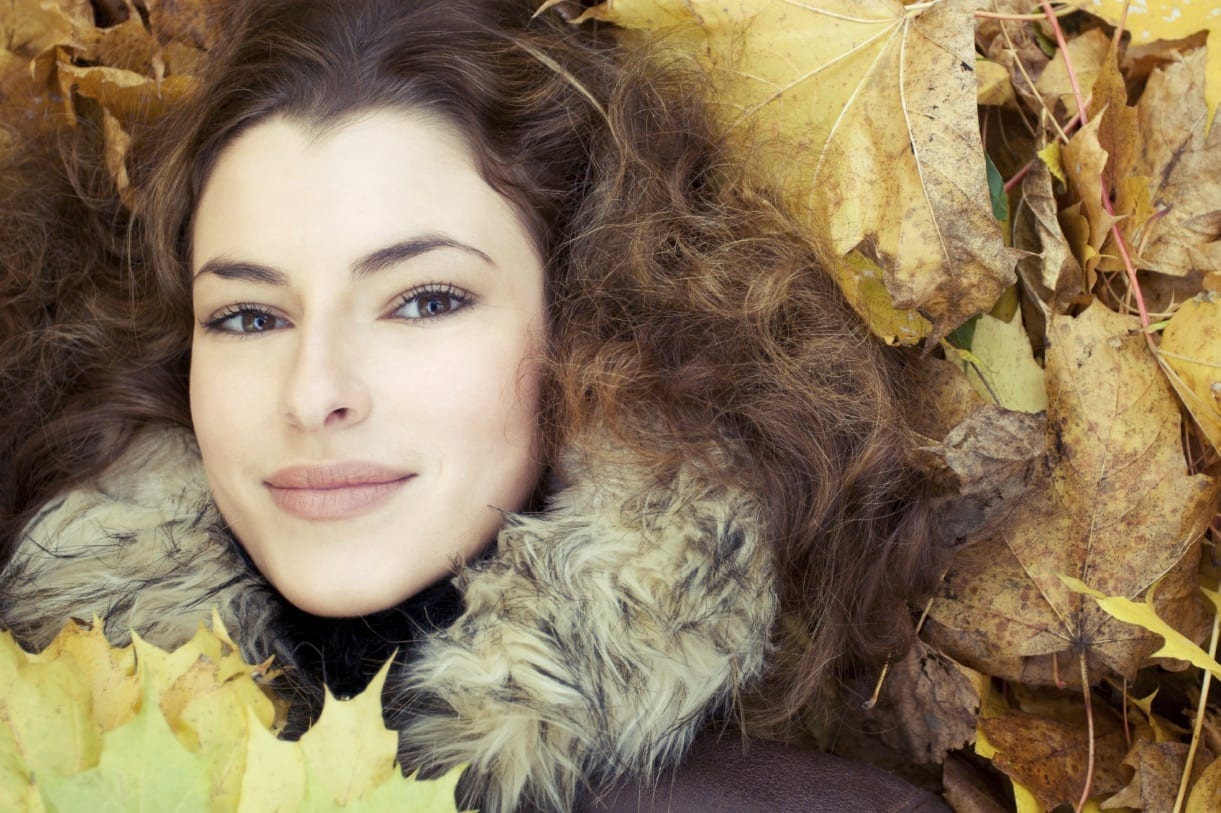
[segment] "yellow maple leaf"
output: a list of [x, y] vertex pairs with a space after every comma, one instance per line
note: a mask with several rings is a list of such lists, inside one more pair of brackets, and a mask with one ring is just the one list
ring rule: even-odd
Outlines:
[[[1221, 678], [1221, 665], [1204, 650], [1161, 618], [1155, 611], [1153, 601], [1154, 589], [1148, 592], [1143, 602], [1137, 602], [1122, 596], [1109, 596], [1090, 587], [1080, 580], [1062, 574], [1058, 577], [1072, 591], [1094, 598], [1100, 608], [1115, 619], [1138, 626], [1163, 638], [1165, 643], [1149, 657], [1170, 658], [1187, 661], [1197, 667], [1210, 672], [1216, 677]], [[1217, 607], [1221, 612], [1221, 594], [1201, 588]]]
[[316, 725], [297, 742], [275, 739], [272, 704], [255, 681], [265, 667], [246, 665], [216, 617], [213, 632], [203, 628], [175, 652], [166, 652], [133, 635], [133, 645], [111, 648], [100, 623], [70, 622], [43, 652], [31, 656], [0, 630], [0, 810], [37, 813], [53, 810], [129, 811], [134, 810], [235, 811], [410, 810], [452, 813], [461, 766], [433, 781], [404, 777], [395, 764], [398, 735], [384, 726], [380, 697], [389, 662], [362, 694], [345, 703], [329, 698]]
[[602, 19], [638, 33], [660, 32], [659, 46], [695, 59], [707, 71], [711, 103], [758, 173], [785, 189], [789, 202], [823, 231], [840, 257], [857, 250], [879, 264], [894, 307], [922, 312], [932, 320], [934, 341], [976, 313], [986, 311], [1013, 280], [1014, 253], [1004, 247], [1001, 229], [992, 212], [977, 114], [973, 5], [967, 0], [944, 0], [907, 7], [896, 0], [615, 0], [590, 8], [581, 19]]
[[1221, 759], [1215, 759], [1197, 780], [1188, 799], [1186, 807], [1186, 813], [1210, 813], [1217, 809], [1217, 800], [1221, 798]]
[[1158, 352], [1159, 360], [1172, 385], [1208, 439], [1217, 449], [1221, 451], [1221, 297], [1211, 291], [1184, 302], [1170, 320], [1164, 332]]
[[397, 734], [384, 726], [381, 711], [381, 693], [389, 668], [389, 660], [377, 674], [362, 694], [348, 701], [337, 701], [328, 691], [322, 716], [300, 740], [310, 779], [336, 803], [345, 804], [359, 798], [392, 775], [398, 742]]

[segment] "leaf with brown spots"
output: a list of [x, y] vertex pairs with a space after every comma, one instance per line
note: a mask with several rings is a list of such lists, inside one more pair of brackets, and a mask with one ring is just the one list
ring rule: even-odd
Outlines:
[[1121, 790], [1099, 805], [1101, 809], [1131, 808], [1152, 813], [1173, 809], [1188, 748], [1186, 744], [1174, 742], [1153, 743], [1146, 740], [1140, 740], [1135, 743], [1123, 763], [1133, 770], [1132, 780]]
[[175, 41], [203, 51], [210, 50], [218, 38], [222, 22], [214, 7], [208, 0], [146, 0], [151, 28], [158, 41], [164, 45]]
[[[771, 183], [786, 184], [790, 201], [828, 233], [833, 249], [842, 257], [857, 249], [882, 268], [885, 285], [895, 308], [919, 311], [931, 319], [934, 342], [971, 316], [989, 309], [1014, 278], [1015, 252], [1006, 248], [991, 207], [977, 119], [973, 1], [953, 0], [907, 7], [896, 0], [813, 0], [798, 3], [769, 0], [617, 0], [591, 8], [582, 19], [606, 20], [635, 31], [666, 31], [665, 46], [698, 60], [709, 72], [712, 103], [758, 172]], [[919, 340], [918, 336], [899, 336], [899, 341]], [[884, 326], [879, 335], [894, 335]]]
[[1035, 684], [1078, 681], [1077, 657], [1086, 655], [1092, 680], [1107, 671], [1131, 677], [1161, 643], [1159, 637], [1117, 621], [1062, 583], [1060, 575], [1070, 575], [1109, 595], [1135, 597], [1161, 579], [1156, 595], [1159, 614], [1190, 635], [1198, 631], [1202, 621], [1196, 587], [1197, 541], [1215, 512], [1216, 483], [1209, 476], [1188, 474], [1179, 446], [1180, 418], [1176, 401], [1132, 321], [1095, 304], [1077, 317], [1053, 317], [1048, 333], [1047, 370], [1049, 403], [1044, 458], [1010, 523], [955, 561], [932, 608], [930, 634], [952, 657], [994, 675]]
[[1221, 269], [1221, 128], [1215, 127], [1205, 136], [1207, 111], [1203, 90], [1204, 49], [1196, 49], [1153, 72], [1137, 107], [1141, 145], [1134, 172], [1149, 179], [1149, 197], [1159, 213], [1133, 234], [1131, 244], [1139, 249], [1139, 267], [1182, 277], [1194, 271], [1206, 272]]
[[[1077, 804], [1086, 782], [1091, 749], [1083, 709], [1074, 710], [1066, 701], [1055, 717], [1019, 711], [980, 721], [980, 727], [997, 753], [992, 760], [995, 765], [1035, 795], [1044, 809], [1050, 810], [1061, 804]], [[1119, 769], [1126, 747], [1122, 721], [1101, 705], [1094, 707], [1095, 729], [1094, 743], [1095, 763], [1091, 795], [1112, 793], [1123, 787], [1124, 781]]]

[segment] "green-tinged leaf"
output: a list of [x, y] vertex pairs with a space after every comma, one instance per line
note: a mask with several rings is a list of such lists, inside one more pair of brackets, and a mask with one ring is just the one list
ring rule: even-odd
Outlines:
[[414, 777], [397, 776], [380, 785], [364, 797], [345, 809], [370, 813], [393, 810], [410, 811], [414, 813], [457, 813], [454, 796], [457, 784], [464, 770], [462, 765], [433, 780], [420, 780]]
[[251, 710], [246, 710], [248, 735], [244, 745], [244, 764], [256, 768], [243, 772], [237, 807], [238, 813], [269, 813], [299, 811], [305, 792], [305, 758], [299, 743], [279, 740], [262, 726]]
[[91, 692], [82, 674], [69, 659], [43, 663], [28, 663], [21, 667], [18, 679], [10, 689], [0, 711], [0, 723], [9, 726], [15, 749], [30, 773], [39, 777], [70, 775], [96, 764], [102, 745], [102, 729], [92, 716]]
[[320, 718], [300, 740], [307, 768], [307, 797], [327, 798], [336, 804], [345, 805], [363, 796], [375, 786], [389, 779], [394, 774], [398, 735], [385, 727], [382, 716], [381, 693], [390, 665], [389, 660], [377, 674], [364, 692], [349, 701], [337, 701], [328, 691]]
[[1011, 410], [1035, 413], [1045, 411], [1048, 405], [1044, 369], [1034, 360], [1033, 350], [1022, 321], [1021, 311], [1016, 309], [1007, 323], [989, 314], [982, 314], [971, 322], [970, 332], [954, 333], [955, 337], [967, 340], [958, 347], [963, 369], [975, 389], [986, 399]]
[[96, 813], [159, 813], [205, 811], [209, 809], [209, 784], [198, 757], [194, 756], [177, 740], [161, 712], [150, 683], [146, 683], [141, 709], [124, 726], [105, 734], [102, 754], [97, 766], [74, 776], [50, 778], [41, 784], [42, 793], [54, 808], [63, 811], [92, 811]]
[[993, 214], [997, 221], [1003, 223], [1009, 221], [1009, 213], [1008, 200], [1004, 188], [1004, 180], [990, 156], [985, 155], [987, 179]]

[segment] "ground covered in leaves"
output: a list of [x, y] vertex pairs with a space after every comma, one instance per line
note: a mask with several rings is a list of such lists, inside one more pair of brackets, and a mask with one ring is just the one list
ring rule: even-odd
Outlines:
[[[910, 399], [928, 465], [948, 492], [942, 524], [960, 547], [936, 597], [924, 611], [917, 650], [889, 667], [866, 706], [832, 722], [812, 713], [805, 733], [828, 748], [897, 766], [942, 785], [955, 810], [1221, 810], [1221, 703], [1209, 689], [1221, 666], [1216, 662], [1221, 414], [1221, 133], [1214, 120], [1221, 93], [1221, 6], [1205, 0], [1166, 2], [991, 0], [614, 0], [598, 4], [552, 0], [576, 24], [609, 26], [628, 44], [647, 39], [706, 68], [715, 108], [759, 176], [780, 187], [840, 261], [836, 272], [848, 297], [882, 340], [924, 348], [923, 380]], [[67, 126], [82, 107], [101, 118], [114, 183], [127, 190], [124, 158], [130, 127], [187, 92], [219, 25], [202, 0], [0, 0], [0, 111], [16, 130]], [[86, 753], [56, 792], [106, 772], [106, 749]], [[134, 725], [165, 738], [145, 705], [109, 738]], [[0, 722], [17, 731], [20, 702], [0, 696]]]

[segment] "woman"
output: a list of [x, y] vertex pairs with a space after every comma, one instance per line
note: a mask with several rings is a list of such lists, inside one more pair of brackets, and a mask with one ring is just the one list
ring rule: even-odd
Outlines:
[[468, 765], [468, 798], [487, 809], [566, 809], [624, 777], [665, 776], [712, 717], [735, 716], [757, 726], [784, 720], [813, 700], [826, 679], [878, 665], [907, 646], [912, 628], [903, 600], [930, 588], [937, 566], [896, 400], [899, 365], [867, 336], [793, 222], [737, 170], [698, 103], [697, 81], [544, 15], [534, 20], [530, 1], [259, 0], [225, 13], [229, 38], [194, 96], [150, 129], [133, 152], [134, 215], [128, 230], [75, 172], [74, 209], [47, 223], [97, 223], [104, 236], [66, 259], [41, 252], [49, 227], [22, 220], [25, 200], [6, 201], [7, 220], [33, 234], [4, 256], [22, 290], [6, 316], [5, 531], [0, 623], [32, 647], [44, 644], [69, 616], [103, 615], [117, 639], [133, 630], [166, 647], [187, 638], [215, 604], [250, 658], [275, 654], [305, 696], [318, 681], [354, 692], [392, 651], [400, 654], [384, 699], [408, 768]]

